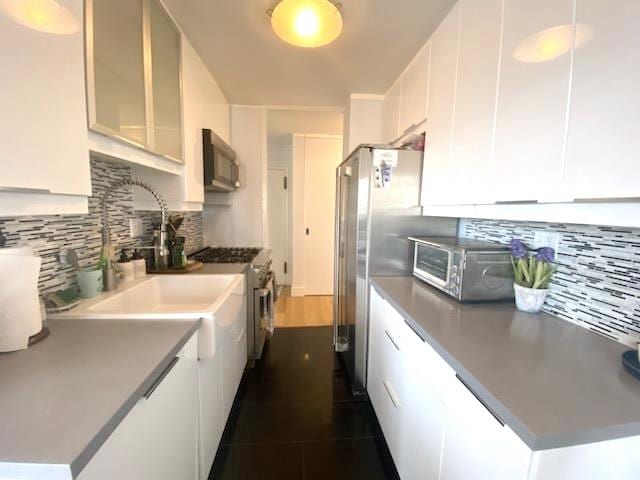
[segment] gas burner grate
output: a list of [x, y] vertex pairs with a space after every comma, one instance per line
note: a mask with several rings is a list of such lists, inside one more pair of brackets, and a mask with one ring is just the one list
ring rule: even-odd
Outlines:
[[192, 258], [204, 263], [249, 263], [257, 256], [261, 249], [257, 248], [239, 248], [232, 247], [228, 248], [209, 248], [195, 254]]

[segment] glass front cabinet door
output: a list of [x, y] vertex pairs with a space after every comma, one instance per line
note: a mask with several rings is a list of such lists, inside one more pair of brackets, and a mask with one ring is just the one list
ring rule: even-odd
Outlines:
[[89, 129], [182, 163], [182, 140], [180, 63], [181, 39], [180, 32], [162, 6], [155, 0], [86, 0], [86, 30], [88, 113]]

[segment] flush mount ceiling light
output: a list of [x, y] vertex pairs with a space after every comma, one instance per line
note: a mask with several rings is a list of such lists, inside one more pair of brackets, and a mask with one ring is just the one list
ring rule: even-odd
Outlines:
[[270, 15], [272, 27], [277, 35], [283, 40], [296, 46], [310, 48], [319, 47], [331, 43], [340, 35], [343, 24], [341, 13], [341, 4], [332, 2], [328, 0], [283, 0], [272, 9], [267, 10], [267, 14]]
[[562, 25], [550, 28], [533, 34], [527, 37], [518, 44], [514, 50], [513, 57], [517, 60], [526, 63], [539, 63], [555, 59], [569, 52], [574, 44], [577, 49], [589, 42], [593, 35], [593, 30], [589, 25], [583, 24], [576, 24], [574, 41], [574, 30], [573, 25]]
[[41, 32], [62, 35], [69, 35], [75, 33], [81, 28], [78, 20], [71, 11], [54, 0], [0, 0], [0, 11], [17, 23], [27, 27]]

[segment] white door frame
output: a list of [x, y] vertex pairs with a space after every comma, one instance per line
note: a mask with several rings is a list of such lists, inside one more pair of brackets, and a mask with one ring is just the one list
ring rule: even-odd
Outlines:
[[305, 194], [304, 190], [305, 180], [305, 168], [306, 164], [305, 139], [310, 138], [331, 138], [344, 140], [343, 135], [329, 134], [306, 134], [294, 133], [292, 144], [292, 182], [291, 203], [292, 217], [291, 254], [291, 296], [305, 296], [306, 292], [304, 275], [305, 265]]
[[[283, 172], [287, 180], [287, 192], [285, 196], [286, 200], [285, 205], [285, 228], [286, 232], [285, 259], [287, 266], [286, 283], [281, 278], [277, 283], [284, 284], [291, 284], [292, 273], [291, 248], [292, 241], [291, 236], [292, 232], [291, 229], [290, 214], [291, 208], [290, 204], [292, 195], [291, 196], [292, 184], [288, 167], [279, 166], [277, 167], [268, 167], [267, 172], [267, 179], [269, 171], [276, 171]], [[269, 221], [269, 228], [270, 226], [270, 219]]]

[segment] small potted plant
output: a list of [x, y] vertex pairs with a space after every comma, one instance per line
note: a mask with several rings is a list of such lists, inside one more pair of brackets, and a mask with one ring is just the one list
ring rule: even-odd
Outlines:
[[541, 310], [547, 295], [549, 282], [556, 269], [554, 262], [555, 252], [553, 248], [543, 247], [537, 250], [534, 255], [530, 254], [529, 250], [521, 240], [515, 238], [510, 242], [511, 258], [515, 276], [514, 288], [516, 305], [519, 310], [530, 313], [536, 313]]

